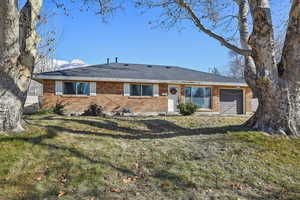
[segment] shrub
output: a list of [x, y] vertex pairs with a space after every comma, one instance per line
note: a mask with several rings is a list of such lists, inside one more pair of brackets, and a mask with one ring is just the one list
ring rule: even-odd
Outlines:
[[82, 115], [85, 116], [102, 116], [105, 114], [103, 113], [104, 109], [103, 106], [95, 104], [93, 104], [89, 106], [87, 110], [86, 109]]
[[49, 109], [41, 108], [43, 109], [39, 109], [36, 114], [40, 115], [49, 114], [53, 114], [53, 109]]
[[64, 111], [65, 105], [61, 103], [56, 103], [55, 106], [54, 106], [52, 111], [54, 111], [52, 112], [59, 115], [63, 115]]
[[194, 113], [195, 111], [196, 113], [197, 107], [198, 106], [192, 103], [186, 103], [184, 104], [182, 103], [178, 105], [178, 107], [180, 111], [181, 114], [184, 115], [190, 115]]

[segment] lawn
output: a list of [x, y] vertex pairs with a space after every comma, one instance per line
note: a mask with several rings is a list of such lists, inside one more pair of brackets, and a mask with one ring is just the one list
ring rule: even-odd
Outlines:
[[68, 117], [49, 114], [26, 116], [27, 128], [25, 132], [0, 137], [0, 200], [21, 199], [27, 200], [46, 199], [81, 199], [92, 200], [103, 199], [107, 200], [114, 199], [118, 200], [171, 199], [193, 200], [200, 199], [300, 199], [300, 140], [277, 136], [273, 137], [257, 132], [248, 130], [239, 126], [247, 118], [231, 117], [168, 117], [122, 118], [76, 117]]

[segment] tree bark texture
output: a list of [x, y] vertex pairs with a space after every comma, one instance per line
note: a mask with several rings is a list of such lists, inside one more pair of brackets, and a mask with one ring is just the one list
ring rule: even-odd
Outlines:
[[[249, 38], [248, 43], [252, 50], [252, 55], [250, 59], [246, 57], [246, 65], [245, 74], [246, 78], [252, 81], [247, 83], [253, 90], [259, 101], [259, 106], [255, 114], [246, 124], [251, 127], [273, 134], [281, 134], [295, 136], [300, 136], [300, 15], [299, 0], [294, 0], [292, 4], [292, 8], [290, 12], [289, 23], [281, 62], [277, 64], [275, 55], [274, 32], [271, 17], [271, 12], [268, 0], [249, 0], [253, 19], [253, 31]], [[255, 77], [247, 72], [251, 66], [255, 66]], [[250, 63], [253, 58], [254, 63]], [[253, 85], [253, 79], [255, 82]]]
[[[191, 19], [199, 30], [216, 39], [223, 45], [241, 55], [245, 56], [245, 70], [244, 75], [246, 81], [256, 97], [258, 98], [259, 106], [254, 116], [244, 125], [273, 134], [282, 134], [296, 136], [300, 136], [300, 4], [300, 0], [293, 0], [289, 18], [289, 22], [281, 62], [278, 63], [276, 59], [276, 50], [274, 38], [274, 27], [272, 21], [269, 0], [235, 0], [239, 9], [238, 17], [241, 49], [231, 44], [222, 37], [206, 29], [199, 18], [194, 11], [191, 4], [189, 4], [183, 0], [176, 1], [179, 7], [184, 8]], [[248, 12], [250, 12], [252, 19], [253, 29], [250, 35], [248, 23]]]
[[289, 17], [289, 21], [287, 30], [286, 37], [283, 49], [281, 62], [278, 65], [279, 80], [280, 92], [280, 102], [279, 107], [281, 112], [280, 116], [282, 120], [281, 126], [288, 134], [293, 135], [300, 137], [300, 0], [293, 0]]
[[0, 9], [0, 90], [0, 132], [13, 131], [18, 131], [23, 130], [22, 125], [22, 118], [23, 110], [29, 83], [32, 73], [37, 53], [36, 47], [39, 40], [39, 38], [35, 30], [36, 23], [39, 17], [42, 1], [40, 0], [28, 0], [23, 8], [19, 12], [18, 7], [18, 0], [5, 0], [1, 2]]

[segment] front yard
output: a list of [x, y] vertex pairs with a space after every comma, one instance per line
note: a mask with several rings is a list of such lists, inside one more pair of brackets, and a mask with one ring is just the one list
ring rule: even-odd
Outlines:
[[300, 199], [300, 140], [281, 137], [270, 137], [254, 131], [249, 131], [237, 126], [246, 120], [246, 118], [220, 117], [165, 117], [143, 118], [124, 118], [70, 117], [47, 114], [41, 115], [26, 116], [26, 120], [29, 125], [23, 133], [6, 136], [0, 136], [0, 200], [17, 199], [85, 199], [89, 200], [104, 199], [134, 199], [138, 200], [149, 199], [184, 199], [188, 200], [205, 199]]

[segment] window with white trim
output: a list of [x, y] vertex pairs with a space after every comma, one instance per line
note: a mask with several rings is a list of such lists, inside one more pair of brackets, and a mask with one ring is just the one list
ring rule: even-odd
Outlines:
[[190, 102], [198, 106], [198, 108], [211, 109], [212, 95], [212, 90], [211, 88], [199, 87], [186, 87], [185, 90], [185, 102], [188, 103]]
[[63, 82], [63, 94], [66, 95], [81, 95], [86, 96], [90, 95], [90, 84], [86, 82]]
[[153, 96], [153, 85], [151, 84], [130, 84], [130, 96]]

